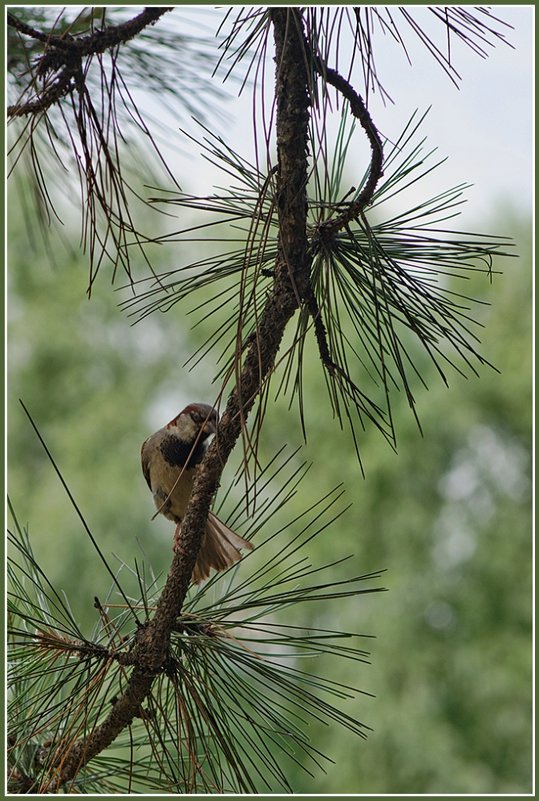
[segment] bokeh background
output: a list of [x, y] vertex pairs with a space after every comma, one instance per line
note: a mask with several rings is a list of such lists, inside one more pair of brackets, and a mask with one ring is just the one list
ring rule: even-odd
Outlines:
[[[332, 759], [313, 778], [291, 763], [288, 775], [297, 792], [352, 793], [522, 793], [531, 792], [531, 613], [532, 552], [531, 529], [531, 342], [532, 336], [531, 167], [531, 44], [533, 8], [497, 7], [497, 15], [516, 26], [509, 38], [515, 49], [499, 46], [485, 62], [464, 50], [454, 56], [463, 80], [458, 91], [420, 50], [412, 50], [411, 68], [380, 41], [380, 54], [395, 106], [373, 97], [371, 111], [383, 133], [399, 132], [414, 109], [433, 104], [425, 125], [430, 144], [451, 159], [430, 179], [440, 190], [464, 181], [475, 184], [456, 228], [513, 236], [518, 259], [500, 259], [492, 282], [477, 274], [465, 290], [489, 304], [473, 309], [482, 326], [482, 353], [498, 370], [484, 369], [478, 379], [453, 375], [448, 389], [425, 363], [425, 384], [414, 387], [423, 437], [404, 403], [395, 405], [398, 455], [373, 431], [366, 431], [361, 443], [366, 475], [362, 477], [346, 433], [339, 431], [324, 402], [325, 386], [314, 352], [306, 356], [305, 377], [309, 427], [300, 458], [314, 462], [308, 482], [283, 512], [287, 520], [342, 482], [352, 507], [311, 546], [313, 562], [323, 563], [351, 554], [351, 560], [335, 569], [335, 578], [384, 569], [384, 593], [304, 611], [300, 625], [358, 631], [370, 636], [371, 665], [313, 656], [302, 667], [370, 693], [346, 702], [346, 710], [373, 728], [365, 743], [340, 726], [312, 727], [312, 742]], [[103, 551], [117, 567], [143, 559], [156, 574], [166, 571], [170, 556], [170, 527], [165, 520], [150, 521], [153, 506], [140, 471], [138, 450], [143, 439], [191, 400], [213, 401], [217, 391], [211, 357], [189, 372], [183, 365], [217, 318], [195, 328], [186, 303], [135, 324], [118, 305], [127, 293], [113, 286], [105, 268], [87, 299], [88, 264], [80, 248], [77, 212], [67, 216], [60, 236], [53, 223], [46, 249], [24, 201], [24, 181], [8, 191], [8, 364], [9, 492], [20, 521], [28, 527], [35, 553], [54, 585], [65, 593], [83, 626], [94, 623], [93, 596], [107, 594], [108, 580], [18, 402], [21, 398], [35, 419]], [[296, 412], [277, 403], [268, 417], [261, 444], [262, 459], [268, 459], [286, 442], [292, 448], [303, 443]], [[203, 193], [220, 178], [185, 144], [167, 153], [184, 190]], [[223, 104], [227, 117], [221, 124], [237, 150], [250, 149], [251, 96], [232, 94]], [[212, 26], [214, 12], [176, 9], [177, 26]], [[189, 257], [188, 245], [153, 258], [158, 271]]]

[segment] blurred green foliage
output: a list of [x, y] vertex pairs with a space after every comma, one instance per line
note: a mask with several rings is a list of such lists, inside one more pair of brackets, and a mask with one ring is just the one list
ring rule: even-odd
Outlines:
[[[425, 365], [427, 388], [415, 387], [423, 438], [404, 402], [395, 403], [399, 453], [395, 455], [375, 431], [366, 431], [361, 444], [367, 478], [361, 478], [353, 448], [332, 419], [314, 349], [304, 367], [309, 439], [300, 456], [314, 462], [308, 480], [285, 511], [288, 520], [343, 481], [353, 507], [311, 545], [313, 562], [321, 564], [352, 554], [351, 559], [335, 568], [335, 579], [384, 568], [389, 592], [329, 606], [319, 605], [297, 624], [356, 631], [377, 637], [363, 642], [372, 652], [372, 667], [315, 656], [305, 659], [301, 667], [374, 694], [349, 703], [347, 709], [374, 729], [365, 743], [339, 727], [312, 729], [313, 743], [336, 762], [312, 779], [291, 763], [288, 778], [297, 792], [354, 793], [523, 793], [531, 791], [531, 256], [528, 222], [505, 216], [499, 227], [515, 236], [520, 259], [496, 265], [505, 275], [471, 280], [470, 292], [492, 303], [478, 310], [485, 327], [483, 353], [501, 372], [484, 370], [479, 380], [454, 377], [448, 390]], [[28, 526], [35, 552], [48, 576], [67, 596], [83, 627], [94, 622], [93, 596], [104, 597], [110, 584], [17, 400], [24, 400], [58, 463], [94, 535], [113, 565], [144, 560], [157, 574], [168, 569], [172, 528], [165, 520], [149, 521], [154, 509], [140, 471], [138, 451], [144, 437], [175, 414], [186, 400], [214, 401], [210, 368], [202, 363], [190, 374], [181, 365], [203, 338], [210, 321], [191, 331], [185, 305], [150, 317], [133, 327], [118, 308], [121, 294], [106, 284], [104, 271], [89, 301], [85, 296], [87, 277], [84, 259], [56, 252], [56, 266], [26, 238], [26, 222], [14, 203], [9, 220], [9, 492], [20, 521]], [[298, 415], [277, 402], [269, 413], [261, 441], [263, 462], [285, 443], [301, 444]]]

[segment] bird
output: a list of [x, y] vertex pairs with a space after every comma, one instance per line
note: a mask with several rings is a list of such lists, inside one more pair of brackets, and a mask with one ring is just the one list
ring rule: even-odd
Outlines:
[[[174, 547], [178, 548], [180, 527], [191, 493], [197, 465], [201, 462], [207, 447], [208, 438], [217, 431], [218, 416], [216, 410], [207, 403], [191, 403], [167, 424], [145, 440], [141, 448], [142, 473], [151, 491], [157, 511], [176, 524]], [[213, 513], [209, 512], [206, 528], [192, 575], [192, 582], [199, 584], [210, 576], [211, 569], [220, 572], [240, 560], [242, 549], [252, 550], [253, 544], [241, 537], [226, 525]]]

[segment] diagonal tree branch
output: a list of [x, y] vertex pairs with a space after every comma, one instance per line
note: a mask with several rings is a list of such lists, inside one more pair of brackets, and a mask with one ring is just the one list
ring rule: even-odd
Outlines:
[[217, 435], [199, 468], [188, 508], [182, 522], [181, 539], [153, 619], [139, 631], [131, 656], [136, 663], [124, 694], [118, 698], [106, 719], [87, 737], [79, 740], [57, 762], [58, 776], [55, 789], [69, 785], [81, 768], [111, 743], [124, 728], [139, 714], [141, 705], [149, 694], [154, 680], [166, 662], [171, 632], [181, 611], [198, 553], [211, 501], [217, 489], [224, 466], [238, 439], [247, 416], [271, 371], [287, 324], [297, 309], [309, 280], [306, 229], [307, 207], [307, 145], [309, 113], [308, 78], [305, 61], [305, 42], [300, 11], [294, 9], [276, 8], [269, 10], [274, 30], [276, 54], [277, 145], [279, 166], [278, 179], [279, 250], [272, 289], [267, 299], [256, 336], [249, 348], [218, 428]]

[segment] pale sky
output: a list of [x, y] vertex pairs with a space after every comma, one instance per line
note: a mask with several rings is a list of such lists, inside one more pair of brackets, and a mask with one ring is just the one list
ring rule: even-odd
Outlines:
[[[514, 26], [514, 31], [507, 30], [507, 37], [515, 49], [501, 43], [492, 50], [488, 59], [482, 59], [465, 46], [453, 48], [454, 64], [463, 79], [458, 90], [422, 46], [414, 45], [414, 36], [403, 27], [413, 64], [409, 65], [402, 51], [381, 36], [375, 37], [376, 59], [385, 85], [396, 104], [383, 106], [379, 95], [372, 97], [369, 107], [377, 128], [389, 138], [397, 136], [414, 110], [424, 111], [429, 106], [433, 106], [421, 130], [428, 138], [426, 149], [437, 147], [437, 158], [448, 156], [450, 160], [423, 184], [422, 191], [437, 192], [463, 182], [473, 183], [462, 217], [472, 222], [489, 220], [504, 204], [529, 213], [532, 201], [533, 57], [534, 6], [490, 6], [493, 14]], [[239, 152], [252, 152], [252, 93], [248, 90], [239, 97], [233, 96], [225, 107], [232, 120], [215, 129]], [[175, 161], [182, 186], [187, 193], [206, 194], [215, 183], [223, 184], [223, 178], [212, 171], [211, 167], [193, 157], [178, 156], [176, 151]], [[206, 27], [211, 29], [214, 15], [221, 13], [208, 7], [199, 9], [178, 7], [174, 12], [178, 26], [183, 27], [183, 18], [192, 22], [201, 14]], [[270, 62], [268, 85], [271, 90], [273, 66]]]

